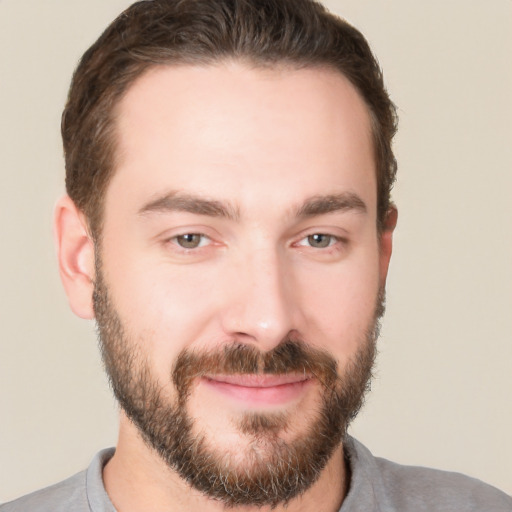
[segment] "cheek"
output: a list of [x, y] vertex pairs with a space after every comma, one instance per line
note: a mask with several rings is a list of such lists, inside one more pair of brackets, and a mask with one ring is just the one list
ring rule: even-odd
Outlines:
[[208, 292], [213, 289], [213, 277], [210, 272], [195, 271], [192, 266], [179, 268], [141, 256], [130, 256], [122, 255], [117, 251], [112, 251], [110, 259], [104, 258], [105, 276], [114, 305], [126, 330], [128, 338], [142, 347], [157, 375], [168, 377], [172, 363], [183, 349], [188, 348], [198, 340], [212, 339], [214, 335], [211, 328], [216, 306], [215, 294]]
[[353, 355], [365, 340], [368, 329], [373, 326], [379, 289], [378, 257], [376, 252], [369, 252], [363, 257], [354, 258], [334, 268], [328, 268], [318, 269], [314, 272], [303, 273], [301, 277], [301, 288], [311, 290], [303, 296], [303, 310], [306, 316], [306, 322], [311, 342], [321, 344], [323, 348], [329, 351], [342, 363]]

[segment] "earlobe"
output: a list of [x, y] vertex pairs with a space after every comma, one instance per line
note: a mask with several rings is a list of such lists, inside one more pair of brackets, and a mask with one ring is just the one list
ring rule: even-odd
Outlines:
[[380, 268], [380, 284], [381, 288], [384, 288], [386, 282], [392, 250], [393, 240], [393, 233], [397, 223], [398, 215], [396, 207], [393, 204], [389, 209], [387, 213], [382, 231], [380, 235], [380, 262], [379, 260]]
[[94, 243], [88, 231], [86, 220], [82, 212], [78, 210], [73, 201], [66, 195], [59, 200], [56, 205], [54, 219], [54, 231], [60, 275], [71, 308], [75, 314], [84, 319], [94, 319], [93, 301], [95, 262]]

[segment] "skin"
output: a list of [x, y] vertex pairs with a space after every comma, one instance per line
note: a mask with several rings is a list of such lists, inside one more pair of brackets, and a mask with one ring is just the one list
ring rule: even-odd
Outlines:
[[[356, 90], [340, 73], [326, 69], [255, 68], [240, 62], [227, 62], [209, 66], [158, 67], [149, 71], [131, 87], [118, 108], [118, 166], [106, 193], [101, 255], [103, 272], [113, 303], [129, 335], [149, 363], [153, 375], [171, 402], [176, 396], [168, 373], [181, 349], [208, 350], [235, 340], [268, 352], [288, 336], [299, 337], [314, 347], [329, 351], [338, 362], [340, 373], [356, 352], [366, 328], [372, 323], [378, 290], [385, 284], [397, 211], [391, 210], [382, 233], [377, 233], [375, 168], [368, 112]], [[272, 381], [250, 382], [243, 381], [220, 386], [201, 379], [195, 383], [187, 406], [199, 429], [205, 430], [212, 445], [242, 464], [247, 442], [234, 423], [246, 411], [286, 413], [292, 427], [279, 434], [286, 441], [306, 429], [319, 399], [319, 384], [313, 379], [306, 385], [277, 387]], [[106, 489], [118, 510], [125, 512], [144, 510], [224, 510], [224, 506], [192, 490], [143, 442], [134, 424], [122, 413], [116, 454], [103, 471]], [[94, 247], [84, 218], [67, 196], [57, 204], [55, 224], [61, 275], [73, 311], [82, 318], [93, 318]], [[287, 511], [337, 511], [344, 497], [347, 476], [340, 445], [316, 483], [305, 494], [289, 503]], [[313, 201], [335, 196], [333, 211], [314, 211]], [[198, 248], [182, 248], [185, 234], [202, 234]], [[327, 247], [315, 247], [314, 234], [323, 234]], [[198, 209], [206, 201], [222, 209]]]

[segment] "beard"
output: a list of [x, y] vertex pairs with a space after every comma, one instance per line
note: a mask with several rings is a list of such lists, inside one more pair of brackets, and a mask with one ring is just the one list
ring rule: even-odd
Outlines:
[[[170, 379], [176, 391], [176, 400], [168, 399], [153, 375], [147, 358], [137, 344], [129, 337], [111, 300], [100, 268], [98, 268], [93, 299], [102, 358], [116, 399], [128, 417], [138, 429], [145, 443], [159, 454], [167, 466], [198, 491], [230, 507], [238, 505], [269, 506], [274, 507], [302, 494], [314, 483], [345, 436], [349, 424], [359, 411], [369, 388], [376, 351], [380, 317], [384, 311], [384, 292], [379, 294], [372, 323], [362, 335], [358, 351], [340, 372], [336, 361], [329, 352], [313, 348], [301, 340], [287, 339], [270, 351], [262, 352], [253, 346], [234, 342], [210, 351], [197, 352], [184, 349], [178, 356], [170, 372]], [[300, 372], [315, 377], [321, 388], [319, 406], [307, 412], [309, 424], [291, 440], [284, 440], [280, 434], [295, 430], [286, 413], [243, 413], [236, 424], [239, 435], [246, 441], [243, 448], [230, 451], [215, 444], [191, 416], [187, 408], [194, 381], [207, 375], [258, 374], [283, 374]]]

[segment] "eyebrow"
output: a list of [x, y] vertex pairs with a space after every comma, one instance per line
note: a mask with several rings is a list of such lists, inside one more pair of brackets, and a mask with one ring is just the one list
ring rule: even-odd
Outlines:
[[[139, 215], [143, 216], [150, 213], [166, 213], [178, 211], [207, 216], [224, 218], [235, 221], [240, 219], [240, 213], [237, 207], [228, 203], [176, 191], [172, 191], [152, 200], [139, 209]], [[344, 192], [339, 194], [321, 195], [311, 197], [295, 210], [295, 216], [299, 218], [305, 218], [337, 212], [354, 211], [361, 213], [367, 213], [366, 204], [358, 195], [350, 192]]]
[[153, 212], [160, 213], [165, 213], [178, 211], [207, 216], [225, 218], [236, 221], [239, 217], [239, 212], [237, 208], [229, 204], [216, 200], [209, 199], [176, 191], [172, 191], [156, 198], [152, 200], [139, 209], [138, 213], [142, 216]]
[[350, 192], [319, 196], [314, 196], [306, 201], [297, 209], [296, 214], [297, 217], [305, 218], [332, 213], [337, 212], [354, 211], [360, 213], [367, 213], [367, 208], [365, 203], [357, 194]]

